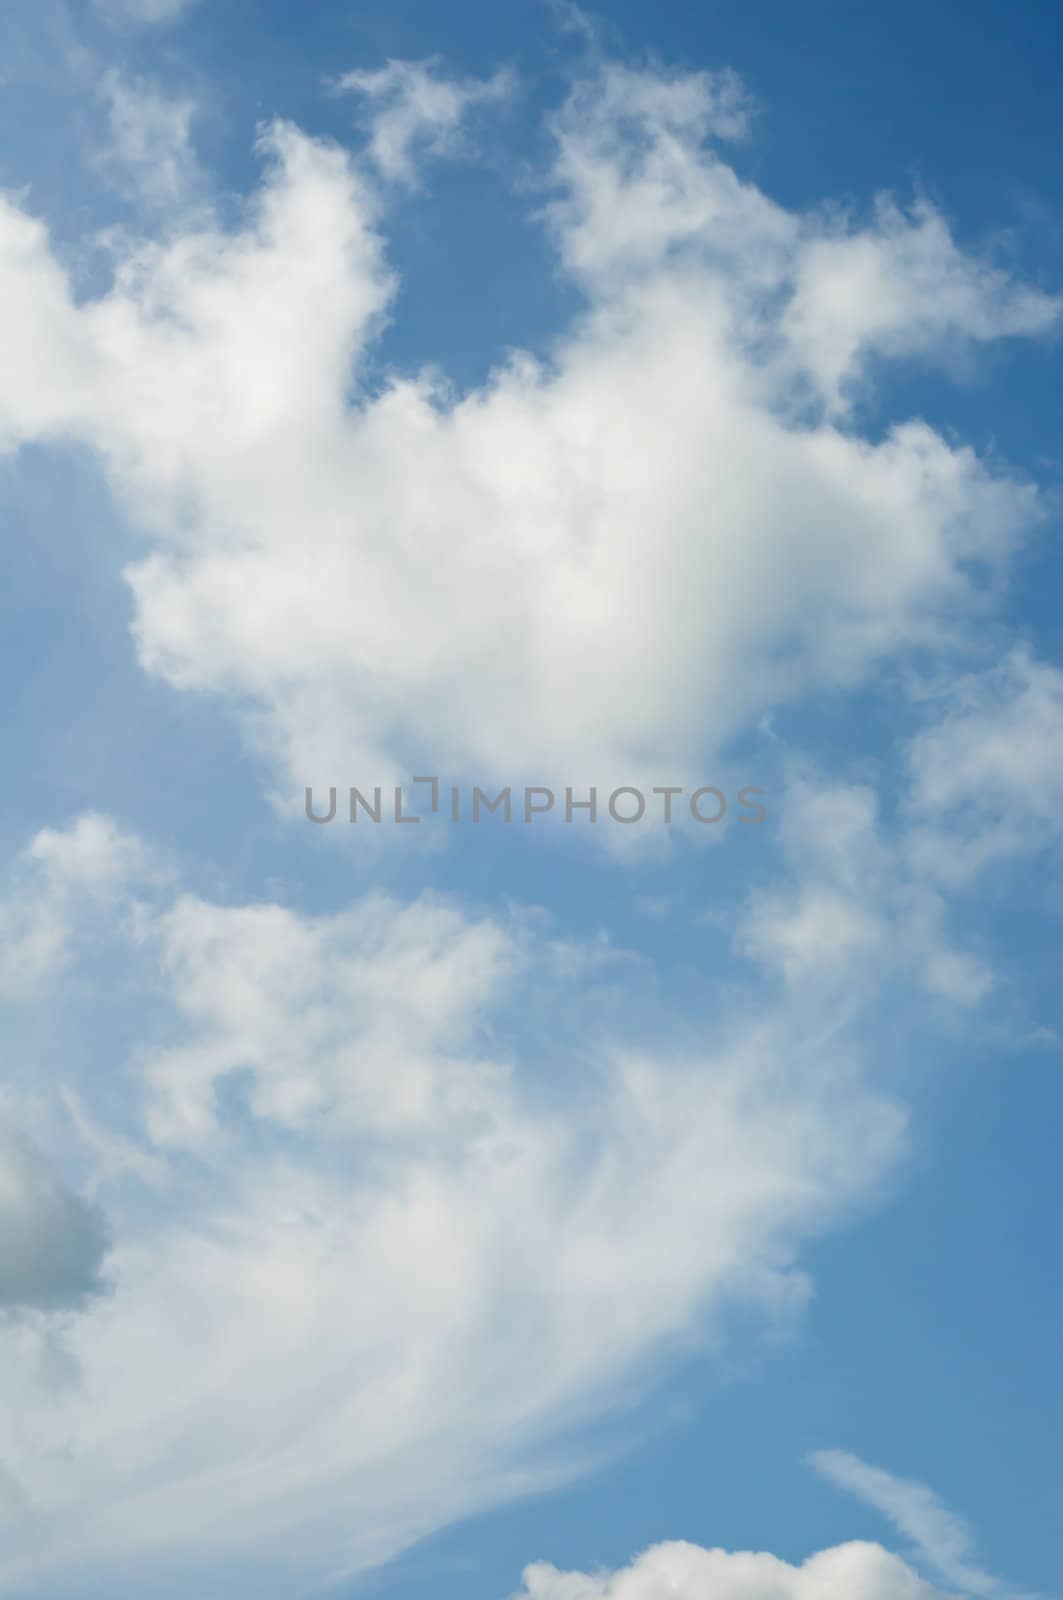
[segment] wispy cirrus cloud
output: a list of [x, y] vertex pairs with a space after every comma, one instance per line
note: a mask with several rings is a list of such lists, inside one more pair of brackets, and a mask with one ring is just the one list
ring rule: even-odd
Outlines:
[[[579, 1467], [552, 1443], [557, 1433], [640, 1390], [667, 1349], [717, 1336], [725, 1308], [736, 1303], [788, 1318], [807, 1292], [800, 1245], [867, 1201], [904, 1151], [905, 1110], [880, 1091], [856, 1035], [832, 1037], [782, 1001], [719, 1020], [694, 1048], [687, 1021], [665, 1009], [620, 1032], [593, 1025], [595, 991], [619, 956], [601, 947], [580, 962], [531, 914], [474, 914], [450, 901], [367, 895], [341, 913], [313, 916], [272, 904], [219, 905], [172, 885], [134, 904], [115, 920], [127, 929], [112, 1005], [151, 1006], [152, 1026], [125, 1063], [57, 1060], [34, 1073], [34, 1099], [47, 1126], [64, 1127], [65, 1160], [110, 1227], [109, 1294], [66, 1323], [62, 1344], [78, 1382], [56, 1388], [41, 1357], [42, 1327], [0, 1324], [0, 1455], [35, 1509], [7, 1529], [0, 1588], [36, 1573], [42, 1595], [67, 1593], [73, 1567], [110, 1582], [255, 1580], [259, 1593], [283, 1595], [380, 1561], [430, 1529]], [[549, 1060], [525, 1024], [543, 1012], [552, 1018]]]
[[974, 1533], [963, 1519], [947, 1508], [932, 1489], [917, 1481], [897, 1477], [842, 1450], [826, 1450], [813, 1453], [808, 1461], [822, 1476], [882, 1514], [910, 1541], [917, 1558], [949, 1585], [963, 1591], [964, 1595], [1019, 1599], [1017, 1592], [1003, 1581], [987, 1572], [977, 1561]]

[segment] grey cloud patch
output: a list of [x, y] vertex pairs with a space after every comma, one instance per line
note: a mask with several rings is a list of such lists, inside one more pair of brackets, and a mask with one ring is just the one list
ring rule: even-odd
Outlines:
[[0, 1528], [21, 1519], [32, 1512], [33, 1504], [22, 1484], [4, 1467], [0, 1465]]
[[0, 1124], [0, 1311], [24, 1309], [51, 1310], [75, 1307], [103, 1289], [101, 1270], [108, 1246], [108, 1232], [102, 1212], [67, 1189], [45, 1159], [13, 1131]]

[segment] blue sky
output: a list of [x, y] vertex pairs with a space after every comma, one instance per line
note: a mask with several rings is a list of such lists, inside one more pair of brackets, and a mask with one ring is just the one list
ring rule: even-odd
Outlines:
[[[1047, 6], [679, 5], [283, 4], [278, 0], [15, 0], [0, 22], [0, 486], [7, 799], [0, 822], [0, 1530], [0, 1595], [366, 1595], [473, 1600], [893, 1600], [1058, 1594], [1059, 1280], [1063, 711], [1058, 414], [1063, 237], [1059, 17]], [[464, 821], [348, 825], [343, 794], [429, 773], [463, 793]], [[606, 797], [618, 786], [682, 788], [677, 825], [609, 821]], [[512, 789], [515, 820], [468, 821], [472, 786]], [[686, 796], [710, 784], [730, 800], [722, 826], [692, 822]], [[602, 816], [565, 825], [563, 792], [594, 785]], [[304, 787], [341, 790], [334, 824], [306, 822]], [[528, 785], [557, 794], [551, 817], [518, 820]], [[765, 822], [739, 820], [741, 787], [763, 791]]]

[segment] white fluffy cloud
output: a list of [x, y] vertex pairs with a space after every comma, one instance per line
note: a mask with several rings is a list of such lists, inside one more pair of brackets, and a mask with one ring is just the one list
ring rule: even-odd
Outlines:
[[419, 159], [427, 155], [453, 154], [460, 149], [461, 127], [473, 107], [502, 99], [515, 88], [509, 73], [501, 71], [488, 80], [454, 80], [440, 73], [438, 63], [392, 60], [382, 68], [353, 71], [338, 79], [337, 89], [359, 96], [365, 102], [369, 157], [383, 178], [408, 184], [416, 182]]
[[[873, 441], [840, 420], [852, 382], [874, 357], [918, 354], [1051, 326], [1058, 304], [962, 254], [937, 213], [884, 206], [867, 226], [789, 214], [735, 175], [711, 142], [741, 132], [745, 106], [733, 79], [608, 67], [576, 89], [555, 123], [556, 157], [544, 222], [588, 303], [545, 363], [516, 354], [480, 388], [456, 397], [429, 374], [393, 378], [379, 394], [363, 387], [364, 360], [394, 294], [374, 182], [345, 152], [279, 124], [264, 139], [268, 170], [245, 225], [230, 234], [208, 227], [131, 253], [109, 294], [77, 305], [42, 226], [11, 200], [0, 207], [0, 267], [6, 358], [0, 385], [0, 440], [79, 439], [93, 446], [149, 547], [130, 571], [141, 660], [173, 683], [227, 694], [295, 797], [307, 782], [383, 781], [412, 767], [509, 782], [682, 782], [756, 712], [816, 688], [851, 685], [887, 653], [933, 641], [943, 606], [955, 621], [982, 565], [1002, 560], [1037, 508], [1032, 488], [992, 474], [973, 453], [912, 420]], [[388, 161], [405, 160], [419, 69], [392, 63], [368, 92], [400, 93]]]
[[688, 1543], [673, 1542], [653, 1547], [625, 1569], [614, 1573], [563, 1572], [545, 1563], [531, 1565], [525, 1572], [522, 1588], [514, 1600], [945, 1600], [896, 1557], [874, 1544], [854, 1543], [819, 1552], [797, 1567], [768, 1554], [705, 1549]]
[[[805, 1293], [799, 1246], [864, 1200], [903, 1148], [904, 1112], [870, 1086], [854, 1039], [824, 1038], [788, 1008], [720, 1019], [695, 1049], [673, 1024], [613, 1039], [585, 1029], [588, 972], [531, 917], [472, 916], [445, 902], [369, 896], [342, 914], [312, 918], [272, 905], [225, 907], [180, 893], [141, 906], [131, 926], [125, 992], [141, 970], [155, 1000], [153, 1032], [121, 1070], [37, 1073], [36, 1093], [73, 1108], [78, 1167], [110, 1219], [109, 1294], [66, 1325], [60, 1341], [69, 1381], [53, 1381], [55, 1333], [27, 1321], [0, 1325], [0, 1454], [26, 1510], [7, 1528], [0, 1587], [38, 1578], [42, 1593], [70, 1595], [71, 1571], [167, 1593], [240, 1581], [277, 1596], [376, 1561], [427, 1530], [569, 1468], [550, 1447], [553, 1432], [617, 1399], [676, 1341], [703, 1339], [736, 1299], [787, 1314]], [[533, 1004], [553, 1017], [550, 1061], [522, 1039], [521, 1018]]]
[[840, 226], [806, 242], [800, 252], [794, 296], [785, 316], [787, 331], [805, 367], [833, 407], [840, 409], [873, 358], [948, 357], [970, 343], [1045, 332], [1058, 320], [1058, 304], [1036, 289], [1017, 286], [1004, 271], [965, 256], [956, 246], [942, 217], [924, 200], [907, 216], [889, 198], [879, 200], [874, 228], [856, 235]]

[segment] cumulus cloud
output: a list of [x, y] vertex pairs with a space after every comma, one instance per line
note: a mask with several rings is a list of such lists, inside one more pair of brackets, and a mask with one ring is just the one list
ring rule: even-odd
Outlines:
[[[805, 1293], [799, 1246], [864, 1202], [904, 1149], [904, 1110], [875, 1091], [855, 1037], [830, 1041], [784, 1005], [718, 1019], [694, 1048], [679, 1017], [622, 1033], [587, 1027], [596, 967], [611, 963], [608, 950], [581, 965], [530, 915], [474, 915], [446, 901], [367, 896], [342, 913], [313, 917], [273, 905], [223, 906], [177, 892], [138, 913], [133, 932], [154, 1001], [153, 1042], [142, 1039], [124, 1070], [118, 1100], [82, 1074], [72, 1100], [65, 1070], [37, 1085], [75, 1111], [89, 1098], [97, 1119], [79, 1156], [113, 1226], [109, 1293], [63, 1333], [64, 1357], [77, 1381], [55, 1386], [33, 1329], [0, 1327], [0, 1455], [36, 1510], [7, 1530], [0, 1587], [36, 1576], [42, 1594], [69, 1594], [73, 1569], [105, 1582], [216, 1586], [238, 1581], [284, 1596], [380, 1560], [431, 1528], [573, 1469], [554, 1432], [621, 1400], [677, 1342], [705, 1340], [734, 1302], [788, 1314]], [[550, 1060], [522, 1023], [532, 1007], [552, 1017]]]
[[382, 68], [351, 71], [337, 80], [337, 90], [357, 95], [363, 102], [368, 133], [368, 155], [384, 180], [409, 184], [416, 183], [419, 163], [427, 153], [436, 156], [454, 154], [460, 147], [461, 128], [473, 106], [501, 100], [516, 87], [511, 74], [502, 70], [487, 80], [449, 78], [440, 71], [438, 61], [391, 60]]
[[[10, 199], [0, 210], [0, 275], [7, 355], [0, 385], [0, 441], [80, 439], [94, 448], [148, 547], [129, 571], [141, 661], [173, 684], [224, 693], [294, 799], [308, 782], [387, 781], [413, 768], [508, 782], [682, 782], [762, 710], [820, 688], [851, 687], [888, 654], [934, 643], [946, 610], [953, 630], [985, 570], [1003, 560], [1036, 512], [1036, 494], [917, 420], [865, 438], [844, 411], [849, 384], [870, 359], [1047, 329], [1058, 303], [962, 254], [937, 213], [883, 207], [866, 226], [789, 213], [735, 174], [716, 147], [742, 130], [747, 108], [733, 78], [606, 65], [575, 89], [553, 124], [555, 154], [542, 221], [587, 303], [544, 362], [521, 353], [501, 362], [484, 385], [457, 396], [430, 373], [401, 376], [371, 390], [366, 360], [394, 294], [371, 167], [284, 124], [266, 135], [267, 172], [245, 223], [232, 232], [202, 226], [130, 253], [108, 294], [77, 304], [42, 224]], [[427, 130], [422, 69], [394, 63], [361, 89], [402, 111], [384, 139], [385, 163], [407, 160], [409, 124]]]
[[845, 1451], [830, 1450], [813, 1453], [809, 1461], [823, 1476], [886, 1516], [913, 1545], [918, 1556], [946, 1582], [970, 1596], [1004, 1596], [1014, 1593], [1001, 1581], [976, 1564], [974, 1533], [963, 1520], [945, 1507], [937, 1495], [924, 1484], [894, 1476]]
[[705, 1549], [688, 1543], [673, 1542], [654, 1546], [626, 1568], [614, 1573], [565, 1572], [541, 1562], [527, 1568], [516, 1600], [708, 1600], [854, 1600], [944, 1600], [899, 1559], [874, 1544], [852, 1543], [818, 1553], [797, 1567], [768, 1554]]

